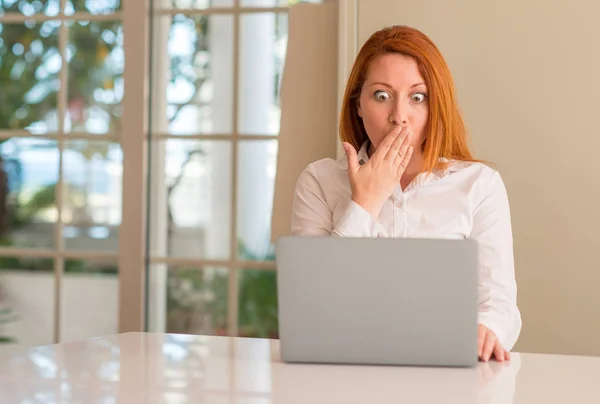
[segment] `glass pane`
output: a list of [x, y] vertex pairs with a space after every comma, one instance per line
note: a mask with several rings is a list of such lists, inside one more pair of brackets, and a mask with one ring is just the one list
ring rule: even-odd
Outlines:
[[31, 16], [35, 14], [42, 14], [48, 16], [55, 16], [59, 14], [60, 8], [60, 0], [32, 0], [28, 1], [24, 0], [0, 0], [0, 15], [7, 13], [19, 13], [27, 16]]
[[124, 91], [123, 74], [124, 64], [123, 41], [123, 34], [121, 23], [117, 21], [78, 21], [67, 23], [69, 28], [69, 42], [67, 46], [68, 72], [68, 102], [65, 120], [65, 131], [84, 132], [99, 134], [104, 134], [108, 132], [121, 132], [122, 107], [121, 103]]
[[239, 281], [239, 309], [238, 326], [239, 336], [245, 337], [268, 338], [278, 339], [278, 325], [276, 271], [272, 270], [260, 270], [242, 269], [239, 273], [238, 277]]
[[154, 0], [153, 2], [155, 9], [197, 9], [218, 8], [222, 8], [233, 7], [234, 3], [234, 0]]
[[57, 219], [57, 210], [55, 192], [58, 179], [59, 161], [58, 144], [54, 141], [32, 138], [12, 138], [7, 140], [0, 140], [0, 156], [4, 170], [0, 175], [5, 175], [8, 181], [8, 214], [6, 220], [8, 228], [6, 232], [0, 236], [0, 245], [5, 246], [41, 248], [52, 248], [54, 244], [54, 225]]
[[64, 189], [62, 220], [64, 224], [63, 233], [65, 240], [65, 248], [72, 250], [89, 250], [111, 252], [118, 252], [119, 228], [121, 221], [122, 197], [122, 181], [123, 155], [119, 144], [99, 141], [73, 140], [65, 143], [65, 149], [63, 153], [63, 167]]
[[61, 288], [61, 325], [60, 336], [61, 342], [118, 334], [118, 311], [119, 295], [118, 268], [115, 260], [93, 260], [71, 259], [65, 261], [64, 271]]
[[24, 24], [0, 24], [0, 81], [1, 85], [0, 98], [0, 129], [25, 129], [37, 134], [41, 134], [58, 130], [57, 107], [57, 93], [60, 86], [59, 74], [62, 64], [62, 60], [58, 47], [58, 29], [61, 22], [53, 21], [37, 22], [29, 21]]
[[113, 13], [122, 9], [121, 0], [67, 0], [65, 7], [65, 15], [71, 15], [75, 12], [86, 12], [95, 15], [104, 15]]
[[54, 312], [54, 261], [50, 259], [37, 259], [0, 256], [0, 346], [4, 343], [14, 343], [30, 346], [45, 345], [53, 342]]
[[252, 141], [241, 141], [239, 147], [237, 218], [237, 233], [238, 255], [240, 260], [251, 260], [270, 261], [274, 260], [274, 247], [270, 240], [272, 210], [274, 186], [276, 168], [277, 140], [266, 140]]
[[150, 216], [150, 247], [151, 255], [202, 259], [229, 259], [231, 246], [231, 143], [224, 141], [171, 140], [153, 142], [151, 161], [151, 193], [149, 202]]
[[243, 7], [276, 7], [292, 5], [296, 3], [300, 2], [300, 0], [240, 0], [240, 5]]
[[238, 106], [239, 132], [245, 134], [278, 134], [280, 126], [280, 85], [284, 62], [287, 43], [287, 13], [253, 13], [241, 15], [240, 26], [240, 90], [238, 98]]
[[151, 332], [162, 332], [182, 334], [227, 335], [227, 329], [228, 269], [220, 267], [186, 268], [168, 267], [164, 264], [150, 264], [149, 324]]
[[152, 127], [154, 131], [167, 132], [174, 134], [217, 134], [232, 132], [233, 76], [233, 15], [194, 16], [176, 15], [171, 17], [162, 17], [157, 19], [155, 33], [153, 40], [155, 50], [154, 54], [152, 92], [158, 95], [153, 101], [152, 109], [160, 113], [152, 114]]

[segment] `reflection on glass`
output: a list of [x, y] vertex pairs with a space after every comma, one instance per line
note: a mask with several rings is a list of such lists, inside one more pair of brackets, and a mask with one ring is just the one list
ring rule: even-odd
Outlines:
[[40, 14], [48, 16], [57, 16], [60, 10], [60, 0], [31, 0], [27, 1], [11, 0], [0, 0], [0, 15], [7, 13], [12, 13], [21, 14], [27, 16], [32, 16], [36, 14]]
[[[152, 264], [151, 269], [151, 275], [158, 285], [162, 285], [162, 289], [152, 289], [156, 293], [150, 293], [150, 317], [165, 316], [163, 324], [157, 324], [156, 319], [150, 321], [156, 325], [154, 331], [161, 328], [168, 333], [214, 335], [227, 335], [227, 327], [228, 269], [219, 267], [189, 268], [166, 267], [160, 264]], [[159, 310], [162, 305], [163, 311]], [[159, 279], [162, 275], [163, 279]]]
[[101, 141], [72, 140], [65, 143], [65, 149], [63, 153], [63, 167], [64, 189], [62, 220], [64, 224], [63, 234], [66, 249], [116, 252], [118, 249], [118, 232], [121, 221], [122, 193], [122, 180], [123, 158], [120, 145]]
[[51, 21], [39, 22], [29, 21], [24, 24], [0, 24], [0, 81], [1, 85], [0, 96], [0, 129], [25, 129], [36, 134], [41, 134], [57, 130], [58, 126], [57, 111], [57, 93], [60, 86], [59, 77], [62, 61], [58, 47], [58, 29], [60, 25], [60, 21]]
[[279, 7], [292, 6], [299, 3], [311, 3], [315, 4], [322, 3], [324, 0], [240, 0], [241, 7]]
[[167, 131], [174, 134], [218, 134], [231, 132], [233, 93], [232, 81], [233, 73], [233, 15], [192, 16], [175, 15], [171, 17], [157, 17], [154, 42], [156, 50], [156, 60], [153, 79], [154, 92], [165, 95], [156, 99], [153, 106], [157, 113], [153, 115], [153, 130], [163, 132]]
[[84, 12], [96, 15], [104, 15], [113, 13], [122, 9], [121, 0], [67, 0], [65, 6], [65, 15], [71, 15], [75, 12]]
[[264, 13], [242, 14], [240, 21], [240, 66], [239, 70], [240, 90], [238, 98], [239, 109], [238, 116], [240, 133], [261, 135], [268, 134], [274, 135], [278, 134], [280, 125], [280, 86], [287, 44], [288, 18], [286, 13]]
[[240, 5], [243, 7], [275, 7], [290, 6], [296, 4], [300, 2], [304, 2], [304, 0], [240, 0]]
[[1, 256], [0, 261], [0, 347], [5, 343], [28, 345], [44, 345], [52, 343], [54, 318], [54, 259], [47, 259]]
[[219, 8], [233, 7], [234, 3], [234, 0], [154, 0], [153, 4], [156, 9], [170, 9], [174, 8], [181, 9], [196, 9]]
[[8, 180], [8, 214], [7, 221], [8, 229], [0, 238], [0, 245], [4, 246], [50, 248], [54, 246], [53, 225], [56, 221], [57, 213], [55, 194], [56, 184], [58, 180], [59, 154], [57, 143], [53, 141], [34, 138], [13, 138], [6, 140], [0, 140], [0, 157], [4, 163], [0, 166]]
[[69, 41], [66, 52], [69, 70], [68, 102], [65, 120], [65, 131], [71, 131], [103, 134], [109, 132], [119, 132], [121, 128], [122, 108], [121, 103], [124, 91], [123, 72], [124, 68], [123, 35], [121, 23], [117, 21], [77, 21], [68, 23], [69, 31]]
[[231, 214], [231, 143], [226, 141], [173, 140], [153, 142], [151, 161], [151, 193], [149, 202], [150, 216], [150, 251], [152, 256], [166, 256], [184, 258], [219, 259], [228, 259], [230, 255]]
[[65, 261], [64, 274], [62, 279], [61, 298], [61, 325], [60, 336], [61, 342], [118, 334], [118, 274], [117, 263], [113, 260], [93, 260], [71, 259]]
[[238, 276], [239, 282], [239, 299], [238, 324], [239, 336], [244, 337], [270, 338], [277, 339], [278, 335], [277, 291], [276, 276], [276, 271], [270, 270], [261, 270], [241, 269]]
[[238, 215], [237, 232], [238, 255], [240, 260], [253, 260], [270, 261], [274, 260], [274, 247], [270, 240], [272, 207], [276, 166], [277, 140], [251, 140], [240, 142], [239, 148], [237, 213]]

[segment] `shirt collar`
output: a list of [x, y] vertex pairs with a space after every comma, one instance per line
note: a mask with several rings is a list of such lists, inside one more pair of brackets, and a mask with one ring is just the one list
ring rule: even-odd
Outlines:
[[468, 161], [454, 160], [450, 160], [443, 157], [439, 159], [440, 162], [447, 163], [446, 169], [434, 169], [435, 174], [442, 177], [447, 175], [452, 172], [456, 172], [460, 171], [474, 163]]
[[[357, 157], [360, 165], [362, 165], [368, 161], [369, 160], [368, 151], [368, 147], [370, 143], [368, 139], [367, 141], [364, 142], [360, 148], [357, 153]], [[345, 155], [344, 155], [338, 159], [338, 165], [345, 170], [349, 169], [348, 168], [347, 156]]]

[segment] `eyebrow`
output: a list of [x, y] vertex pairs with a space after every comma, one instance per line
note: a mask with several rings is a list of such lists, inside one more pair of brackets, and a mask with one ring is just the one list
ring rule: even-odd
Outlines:
[[[382, 85], [389, 88], [392, 88], [392, 86], [384, 82], [374, 82], [370, 84], [372, 85], [370, 86], [378, 85]], [[421, 82], [419, 83], [417, 83], [411, 86], [411, 88], [414, 88], [420, 86], [425, 86], [425, 83]]]

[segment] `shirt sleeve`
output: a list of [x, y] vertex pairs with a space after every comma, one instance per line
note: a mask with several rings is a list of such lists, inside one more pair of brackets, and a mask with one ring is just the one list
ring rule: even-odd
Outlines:
[[503, 347], [507, 350], [511, 350], [519, 337], [522, 324], [521, 314], [517, 306], [517, 289], [515, 277], [512, 230], [509, 203], [505, 186], [498, 172], [494, 173], [488, 184], [484, 185], [485, 189], [483, 198], [474, 212], [472, 233], [470, 237], [479, 243], [479, 253], [478, 290], [479, 302], [478, 321], [495, 333]]
[[339, 205], [340, 214], [335, 214], [327, 202], [320, 182], [313, 166], [309, 165], [300, 175], [296, 185], [293, 202], [291, 225], [291, 234], [305, 236], [323, 236], [327, 235], [345, 237], [377, 237], [382, 228], [380, 224], [375, 220], [371, 216], [364, 208], [352, 201], [350, 197]]

